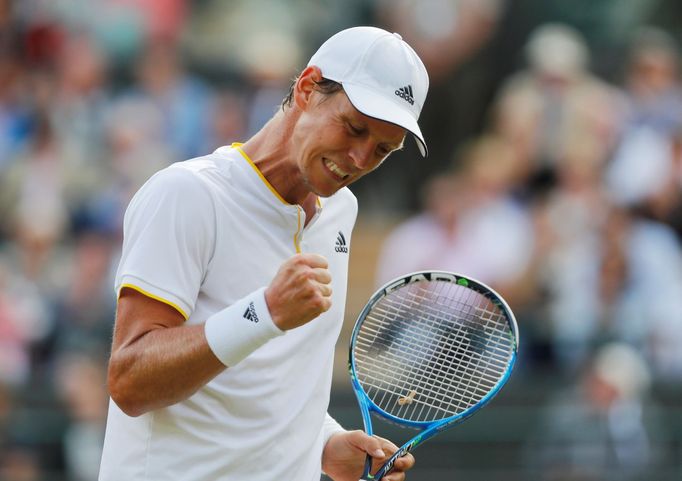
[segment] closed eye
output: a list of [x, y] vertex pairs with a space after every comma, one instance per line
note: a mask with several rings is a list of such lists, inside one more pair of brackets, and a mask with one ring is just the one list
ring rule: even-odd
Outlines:
[[392, 150], [384, 148], [378, 148], [377, 151], [377, 155], [380, 157], [387, 157], [392, 151]]
[[348, 122], [347, 126], [350, 133], [354, 136], [359, 136], [363, 134], [364, 133], [364, 129], [356, 127], [349, 123]]
[[377, 155], [381, 156], [382, 157], [386, 157], [392, 153], [403, 149], [404, 145], [404, 144], [401, 143], [401, 145], [396, 147], [391, 146], [389, 147], [384, 147], [380, 146], [377, 150]]

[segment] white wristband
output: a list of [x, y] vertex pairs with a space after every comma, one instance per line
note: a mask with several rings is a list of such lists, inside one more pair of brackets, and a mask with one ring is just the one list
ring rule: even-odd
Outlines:
[[205, 335], [210, 348], [219, 360], [227, 366], [234, 366], [269, 340], [285, 333], [276, 326], [271, 318], [264, 294], [265, 286], [243, 298], [226, 308], [209, 317], [204, 326]]

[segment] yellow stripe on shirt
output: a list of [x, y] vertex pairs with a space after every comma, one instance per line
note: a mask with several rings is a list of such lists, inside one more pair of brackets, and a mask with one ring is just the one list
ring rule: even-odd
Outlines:
[[124, 288], [129, 288], [138, 292], [152, 299], [156, 300], [172, 307], [178, 311], [184, 318], [186, 320], [190, 317], [185, 313], [183, 309], [176, 304], [172, 302], [151, 293], [139, 287], [132, 284], [122, 284], [118, 294], [120, 298], [120, 291]]
[[283, 204], [288, 205], [292, 205], [287, 202], [281, 196], [270, 183], [265, 177], [255, 164], [244, 151], [239, 147], [243, 144], [237, 143], [233, 143], [231, 146], [237, 150], [242, 156], [250, 165], [268, 188]]

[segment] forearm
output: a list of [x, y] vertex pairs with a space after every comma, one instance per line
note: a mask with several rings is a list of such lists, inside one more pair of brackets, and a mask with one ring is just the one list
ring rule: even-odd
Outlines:
[[153, 329], [128, 344], [122, 345], [113, 350], [109, 365], [109, 387], [112, 398], [123, 411], [132, 416], [137, 416], [151, 410], [166, 407], [188, 398], [226, 368], [210, 350], [205, 338], [203, 325], [182, 326]]
[[[284, 334], [286, 329], [291, 329], [310, 321], [329, 308], [331, 299], [330, 277], [323, 257], [312, 255], [296, 255], [284, 264], [270, 286], [272, 301], [266, 300], [265, 288], [259, 289], [236, 301], [226, 308], [211, 315], [204, 324], [187, 325], [184, 315], [173, 306], [128, 287], [122, 289], [118, 300], [116, 325], [109, 368], [109, 389], [113, 400], [128, 415], [135, 416], [185, 400], [227, 367], [236, 365], [269, 340]], [[270, 312], [270, 303], [274, 306], [282, 327], [275, 324]]]

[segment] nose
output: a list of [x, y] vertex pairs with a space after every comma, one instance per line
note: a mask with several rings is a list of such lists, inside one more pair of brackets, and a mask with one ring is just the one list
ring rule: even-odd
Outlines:
[[376, 148], [371, 141], [356, 142], [349, 150], [349, 156], [352, 163], [358, 170], [366, 170], [372, 167], [375, 157], [374, 153]]

